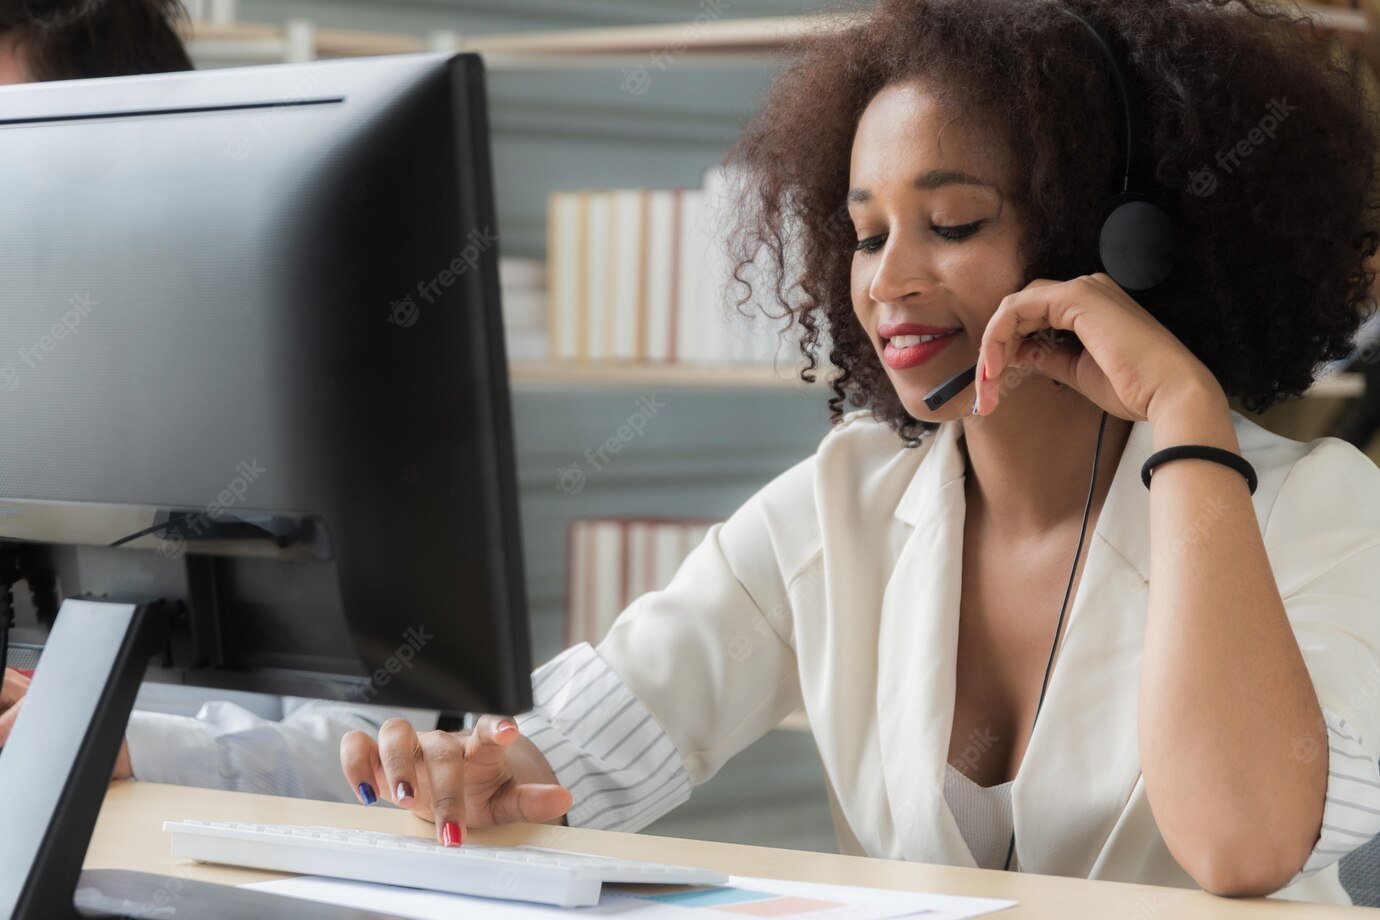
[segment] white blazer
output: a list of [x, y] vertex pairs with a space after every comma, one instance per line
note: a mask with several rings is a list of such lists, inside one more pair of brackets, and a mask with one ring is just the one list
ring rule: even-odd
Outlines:
[[[965, 505], [961, 422], [945, 422], [917, 448], [905, 449], [894, 432], [858, 409], [826, 435], [816, 453], [774, 479], [704, 539], [665, 589], [638, 597], [620, 616], [596, 649], [674, 742], [693, 786], [713, 776], [726, 761], [803, 703], [821, 755], [842, 852], [961, 866], [976, 866], [942, 794], [953, 713]], [[1040, 717], [1011, 793], [1019, 866], [1024, 872], [1197, 887], [1167, 851], [1149, 807], [1138, 757], [1137, 694], [1148, 598], [1150, 538], [1148, 497], [1139, 469], [1153, 447], [1149, 422], [1134, 423], [1093, 535], [1085, 542], [1086, 563]], [[1380, 729], [1380, 537], [1380, 469], [1357, 448], [1335, 437], [1299, 442], [1279, 437], [1233, 411], [1238, 442], [1260, 478], [1253, 500], [1273, 571], [1321, 703], [1358, 737], [1374, 774]], [[1333, 865], [1283, 891], [1285, 897], [1349, 904]], [[1211, 509], [1205, 509], [1200, 534], [1211, 537]]]

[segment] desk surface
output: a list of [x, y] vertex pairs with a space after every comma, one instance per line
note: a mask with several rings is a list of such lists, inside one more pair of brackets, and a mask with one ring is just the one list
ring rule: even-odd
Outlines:
[[[1134, 917], [1144, 920], [1194, 920], [1198, 918], [1334, 918], [1362, 916], [1371, 913], [1357, 908], [1308, 904], [1269, 899], [1239, 900], [1217, 898], [1200, 891], [943, 866], [584, 829], [525, 824], [473, 831], [473, 840], [487, 844], [528, 843], [606, 855], [710, 868], [732, 874], [1018, 900], [1018, 907], [993, 916], [1004, 918], [1057, 918], [1071, 920]], [[233, 885], [282, 877], [275, 873], [198, 864], [172, 857], [162, 821], [188, 819], [322, 825], [431, 836], [433, 826], [389, 805], [362, 806], [131, 782], [112, 783], [85, 862], [86, 867], [128, 869]]]

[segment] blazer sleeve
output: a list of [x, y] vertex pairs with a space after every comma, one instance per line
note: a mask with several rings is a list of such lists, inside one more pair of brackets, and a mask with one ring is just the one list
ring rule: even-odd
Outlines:
[[664, 589], [643, 594], [618, 616], [605, 638], [594, 648], [585, 643], [571, 647], [534, 673], [534, 710], [517, 717], [519, 728], [542, 750], [561, 784], [571, 789], [574, 801], [566, 821], [573, 826], [636, 831], [688, 799], [691, 788], [711, 779], [728, 759], [773, 728], [801, 704], [787, 590], [804, 542], [797, 531], [786, 538], [767, 510], [775, 500], [810, 500], [810, 463], [804, 460], [756, 494], [725, 522], [713, 524]]
[[559, 783], [571, 791], [573, 802], [565, 817], [569, 826], [625, 831], [636, 831], [688, 799], [691, 784], [677, 748], [648, 710], [589, 643], [582, 642], [567, 649], [533, 672], [534, 709], [514, 717], [519, 729], [543, 753]]
[[1327, 729], [1327, 749], [1324, 753], [1304, 746], [1297, 752], [1299, 756], [1322, 756], [1327, 758], [1328, 774], [1322, 823], [1319, 837], [1303, 866], [1287, 884], [1291, 885], [1331, 865], [1363, 845], [1380, 830], [1380, 772], [1375, 759], [1367, 753], [1359, 738], [1353, 734], [1344, 719], [1324, 707], [1323, 714]]
[[1287, 614], [1307, 666], [1328, 727], [1327, 749], [1301, 741], [1294, 755], [1305, 758], [1326, 757], [1329, 766], [1323, 825], [1319, 840], [1296, 880], [1340, 859], [1380, 831], [1380, 704], [1380, 502], [1380, 468], [1353, 445], [1336, 438], [1323, 438], [1293, 466], [1282, 485], [1263, 533]]

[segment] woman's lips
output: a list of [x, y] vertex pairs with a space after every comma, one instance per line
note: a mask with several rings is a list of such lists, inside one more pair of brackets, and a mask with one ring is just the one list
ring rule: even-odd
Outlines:
[[[902, 370], [917, 366], [930, 360], [946, 349], [961, 330], [956, 330], [929, 341], [897, 347], [893, 339], [885, 339], [883, 358], [888, 367], [895, 370]], [[899, 336], [904, 340], [913, 338], [913, 336]]]

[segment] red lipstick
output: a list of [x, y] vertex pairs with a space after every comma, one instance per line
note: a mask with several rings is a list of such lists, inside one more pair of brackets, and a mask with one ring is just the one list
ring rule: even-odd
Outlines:
[[[884, 342], [883, 358], [888, 367], [895, 370], [902, 370], [917, 366], [930, 360], [943, 351], [961, 331], [963, 327], [947, 327], [905, 323], [885, 323], [878, 326], [878, 334]], [[924, 341], [914, 341], [914, 337], [934, 337]], [[899, 338], [904, 339], [900, 343], [892, 341]]]

